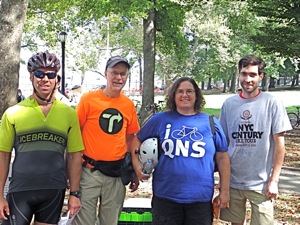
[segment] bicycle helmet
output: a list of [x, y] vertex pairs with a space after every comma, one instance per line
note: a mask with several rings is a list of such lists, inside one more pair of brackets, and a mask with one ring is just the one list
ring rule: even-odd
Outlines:
[[142, 164], [146, 163], [148, 159], [151, 159], [154, 167], [158, 162], [159, 154], [158, 143], [158, 139], [156, 138], [151, 138], [147, 139], [141, 144], [139, 152], [140, 157], [139, 157]]
[[39, 68], [55, 68], [55, 69], [57, 73], [60, 69], [60, 61], [56, 56], [55, 54], [52, 54], [47, 51], [43, 52], [40, 52], [33, 55], [31, 57], [28, 61], [27, 66], [28, 71], [31, 72], [32, 72], [38, 69]]

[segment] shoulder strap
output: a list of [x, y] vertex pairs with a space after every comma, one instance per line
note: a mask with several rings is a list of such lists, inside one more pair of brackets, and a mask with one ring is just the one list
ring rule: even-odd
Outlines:
[[215, 130], [214, 121], [213, 119], [214, 115], [209, 115], [209, 120], [211, 129], [213, 136], [215, 134]]
[[[212, 135], [213, 133], [213, 138], [215, 146], [216, 146], [215, 141], [215, 131], [214, 118], [213, 120], [214, 115], [209, 115], [209, 119]], [[218, 172], [218, 168], [216, 162], [216, 158], [215, 160], [216, 155], [215, 154], [214, 159], [215, 163], [214, 172]]]

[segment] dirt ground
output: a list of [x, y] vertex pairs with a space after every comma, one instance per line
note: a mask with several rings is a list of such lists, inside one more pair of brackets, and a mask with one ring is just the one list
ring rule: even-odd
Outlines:
[[297, 127], [297, 128], [293, 130], [286, 133], [285, 138], [286, 153], [285, 155], [284, 166], [292, 167], [300, 169], [300, 127]]

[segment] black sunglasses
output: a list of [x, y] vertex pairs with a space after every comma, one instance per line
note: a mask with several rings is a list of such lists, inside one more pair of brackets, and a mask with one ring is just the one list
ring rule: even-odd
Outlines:
[[53, 79], [58, 75], [54, 72], [44, 73], [45, 72], [38, 71], [34, 71], [33, 73], [35, 77], [40, 78], [38, 79], [43, 79], [46, 75], [48, 78], [49, 79]]

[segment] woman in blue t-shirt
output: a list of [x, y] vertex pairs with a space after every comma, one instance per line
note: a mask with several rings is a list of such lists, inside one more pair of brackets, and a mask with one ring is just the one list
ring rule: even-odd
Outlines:
[[219, 170], [220, 180], [220, 194], [218, 198], [218, 204], [221, 208], [226, 207], [229, 200], [229, 188], [230, 166], [229, 157], [227, 151], [228, 147], [226, 139], [218, 120], [214, 119], [215, 132], [213, 133], [210, 124], [209, 115], [201, 112], [205, 104], [205, 101], [200, 89], [193, 79], [186, 77], [182, 77], [173, 83], [168, 92], [166, 107], [168, 111], [156, 114], [145, 124], [134, 138], [131, 147], [133, 166], [138, 177], [141, 181], [149, 178], [149, 175], [142, 173], [142, 165], [136, 152], [144, 141], [150, 138], [156, 138], [158, 141], [158, 147], [161, 153], [153, 174], [153, 188], [152, 209], [153, 219], [152, 224], [177, 225], [211, 225], [213, 220], [213, 213], [212, 200], [214, 192], [214, 170], [215, 160]]

